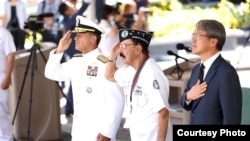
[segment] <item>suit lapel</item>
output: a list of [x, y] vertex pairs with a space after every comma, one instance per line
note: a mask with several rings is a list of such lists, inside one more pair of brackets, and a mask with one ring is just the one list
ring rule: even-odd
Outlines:
[[219, 66], [221, 62], [222, 60], [223, 62], [223, 59], [220, 54], [215, 61], [213, 63], [209, 69], [206, 76], [205, 75], [205, 80], [204, 80], [208, 85], [209, 82], [213, 77], [216, 73], [217, 69]]
[[[217, 69], [219, 66], [221, 62], [222, 60], [223, 62], [223, 59], [220, 54], [215, 61], [213, 63], [209, 69], [205, 77], [204, 81], [208, 84], [209, 84], [209, 82], [213, 77], [216, 73]], [[195, 108], [199, 102], [200, 102], [202, 98], [199, 99], [194, 101], [193, 102], [193, 109], [195, 109]], [[198, 72], [199, 67], [195, 68], [197, 69], [196, 72]], [[198, 76], [198, 73], [197, 74]]]

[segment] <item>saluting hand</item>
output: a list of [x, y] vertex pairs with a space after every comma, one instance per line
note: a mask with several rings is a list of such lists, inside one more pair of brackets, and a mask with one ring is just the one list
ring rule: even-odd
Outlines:
[[99, 133], [97, 137], [97, 141], [110, 141], [111, 139]]
[[187, 92], [186, 99], [188, 101], [199, 99], [199, 98], [204, 96], [205, 94], [205, 93], [207, 86], [206, 82], [204, 82], [200, 84], [200, 80], [198, 80], [196, 84]]
[[69, 48], [70, 44], [72, 41], [71, 35], [71, 31], [69, 31], [71, 30], [67, 31], [65, 35], [60, 39], [57, 49], [56, 48], [56, 53], [60, 53], [65, 51], [65, 50]]
[[112, 47], [111, 52], [109, 57], [111, 58], [109, 59], [117, 59], [115, 58], [119, 55], [120, 51], [120, 42], [116, 42]]

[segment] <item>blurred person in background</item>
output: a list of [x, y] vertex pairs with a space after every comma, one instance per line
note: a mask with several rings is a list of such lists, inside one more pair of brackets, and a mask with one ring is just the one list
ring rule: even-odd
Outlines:
[[133, 0], [124, 0], [126, 1], [121, 1], [121, 5], [118, 12], [119, 14], [116, 19], [116, 22], [119, 23], [119, 26], [125, 28], [129, 28], [138, 29], [142, 30], [147, 31], [147, 25], [146, 16], [148, 9], [147, 9], [144, 7], [140, 7], [139, 11], [137, 11], [137, 3]]
[[102, 8], [101, 13], [101, 18], [99, 23], [98, 23], [100, 27], [104, 29], [105, 33], [108, 33], [114, 25], [114, 20], [116, 12], [116, 11], [115, 7], [114, 7], [110, 5], [105, 4]]
[[[116, 8], [110, 5], [104, 5], [101, 15], [101, 19], [98, 25], [102, 28], [103, 28], [105, 32], [102, 36], [102, 38], [101, 42], [99, 46], [104, 54], [106, 55], [104, 56], [108, 56], [110, 51], [111, 45], [119, 39], [114, 36], [110, 35], [111, 34], [111, 30], [117, 30], [116, 28], [117, 28], [115, 24], [115, 18], [117, 13], [116, 12]], [[114, 32], [116, 31], [112, 31]], [[114, 28], [116, 29], [113, 29]]]
[[24, 42], [26, 33], [23, 31], [25, 22], [27, 19], [27, 6], [25, 2], [21, 0], [6, 0], [4, 3], [4, 11], [3, 15], [2, 22], [3, 27], [7, 28], [11, 33], [14, 39], [14, 42], [17, 50], [23, 49], [24, 47]]
[[136, 3], [132, 0], [128, 0], [124, 2], [122, 2], [122, 6], [124, 6], [120, 8], [122, 8], [120, 11], [120, 13], [122, 17], [119, 21], [119, 18], [118, 21], [120, 25], [121, 26], [127, 28], [131, 28], [135, 21], [136, 21], [135, 17], [136, 19], [135, 15], [136, 17], [136, 7], [137, 7]]
[[43, 41], [53, 42], [57, 44], [58, 44], [59, 40], [62, 36], [61, 18], [60, 16], [61, 16], [58, 10], [61, 0], [43, 0], [38, 3], [38, 9], [37, 7], [36, 15], [41, 18], [44, 22], [44, 29], [42, 32], [43, 37]]
[[[103, 35], [100, 45], [100, 47], [105, 55], [108, 56], [111, 50], [111, 48], [115, 42], [119, 41], [118, 30], [122, 28], [141, 29], [145, 31], [147, 30], [143, 28], [142, 29], [142, 25], [146, 24], [145, 23], [137, 17], [138, 17], [136, 13], [136, 3], [132, 0], [127, 0], [125, 1], [117, 2], [115, 8], [115, 13], [109, 14], [109, 23], [114, 23], [112, 24], [107, 24], [108, 26], [106, 27], [111, 27], [111, 29], [108, 28], [107, 32]], [[117, 66], [119, 62], [121, 63], [123, 62], [117, 61]]]
[[12, 133], [13, 135], [12, 128], [11, 117], [9, 112], [8, 99], [8, 89], [11, 83], [11, 75], [14, 67], [15, 57], [16, 48], [12, 36], [8, 30], [2, 27], [0, 27], [0, 76], [0, 141], [11, 141], [13, 140]]
[[150, 4], [148, 0], [133, 0], [136, 2], [137, 8], [137, 14], [139, 10], [141, 7], [149, 8], [150, 6]]
[[148, 0], [134, 0], [136, 3], [137, 8], [137, 12], [136, 12], [138, 16], [138, 20], [140, 24], [136, 26], [138, 26], [138, 30], [139, 29], [147, 31], [148, 29], [147, 19], [148, 15], [150, 12], [149, 7], [150, 9], [150, 4]]
[[98, 23], [99, 23], [102, 17], [102, 11], [103, 7], [105, 4], [105, 0], [95, 0], [95, 14], [97, 22]]
[[[65, 2], [70, 5], [76, 9], [77, 9], [77, 2], [79, 1], [75, 0], [67, 0], [63, 1]], [[67, 3], [67, 2], [68, 2], [69, 3]]]

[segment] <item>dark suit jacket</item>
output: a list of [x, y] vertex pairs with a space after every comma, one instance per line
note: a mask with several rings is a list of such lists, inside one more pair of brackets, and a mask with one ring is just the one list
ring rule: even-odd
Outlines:
[[193, 69], [189, 80], [180, 101], [181, 106], [186, 110], [191, 110], [190, 124], [241, 124], [242, 102], [242, 92], [240, 83], [238, 75], [235, 69], [226, 61], [220, 55], [213, 63], [209, 69], [206, 75], [204, 80], [207, 84], [207, 89], [205, 93], [205, 96], [199, 99], [193, 101], [187, 105], [185, 101], [186, 95], [189, 90], [197, 83], [199, 70], [199, 63]]

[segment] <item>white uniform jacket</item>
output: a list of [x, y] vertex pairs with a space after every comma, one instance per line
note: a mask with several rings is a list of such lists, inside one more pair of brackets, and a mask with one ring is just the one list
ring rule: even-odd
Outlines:
[[105, 64], [98, 60], [97, 57], [101, 53], [99, 49], [95, 49], [87, 54], [81, 55], [77, 57], [74, 57], [70, 60], [64, 63], [60, 64], [63, 53], [54, 54], [55, 50], [52, 50], [45, 68], [45, 76], [50, 79], [57, 81], [64, 81], [69, 80], [72, 82], [72, 86], [74, 103], [74, 112], [72, 132], [72, 140], [77, 141], [96, 141], [97, 134], [100, 133], [106, 136], [115, 140], [116, 135], [122, 116], [124, 105], [124, 97], [121, 92], [121, 90], [116, 83], [112, 83], [105, 79], [104, 75], [105, 69]]
[[[132, 103], [130, 100], [130, 93], [133, 80], [136, 70], [130, 66], [124, 66], [116, 71], [115, 78], [118, 84], [122, 87], [125, 94], [126, 99], [125, 106], [129, 106], [124, 109], [130, 109], [130, 113], [127, 119], [127, 123], [129, 127], [132, 141], [157, 141], [158, 119], [158, 111], [165, 107], [169, 110], [169, 105], [168, 101], [169, 95], [169, 84], [168, 80], [164, 74], [161, 69], [157, 64], [154, 59], [149, 58], [146, 62], [140, 73], [132, 94]], [[172, 125], [169, 118], [168, 126], [167, 137], [166, 141], [172, 141]]]

